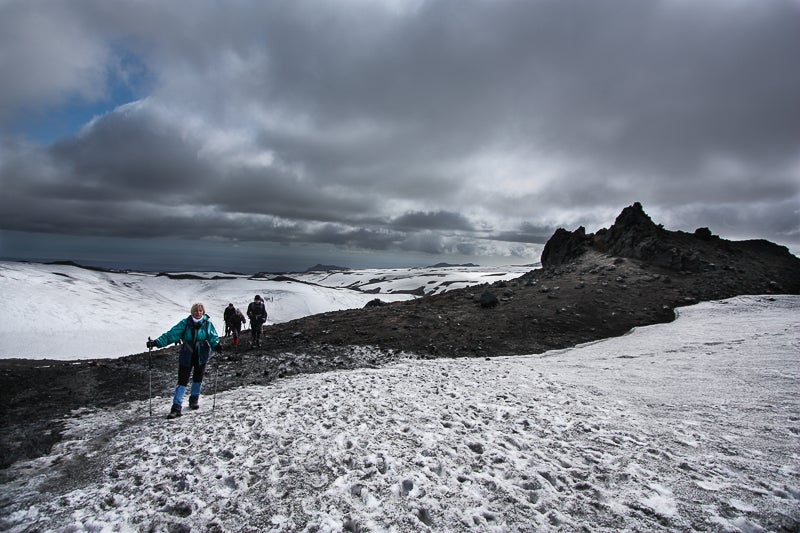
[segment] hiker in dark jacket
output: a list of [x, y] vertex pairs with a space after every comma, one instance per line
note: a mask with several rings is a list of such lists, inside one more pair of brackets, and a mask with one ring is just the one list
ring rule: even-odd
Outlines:
[[250, 303], [247, 310], [247, 315], [250, 320], [251, 326], [252, 346], [260, 346], [261, 338], [261, 333], [262, 327], [267, 318], [267, 312], [263, 301], [260, 295], [256, 295], [253, 302]]
[[233, 345], [238, 347], [239, 343], [239, 338], [241, 331], [243, 325], [247, 320], [239, 309], [234, 309], [234, 311], [228, 319], [226, 319], [226, 328], [229, 328], [233, 336]]
[[183, 399], [188, 386], [190, 374], [192, 378], [189, 401], [190, 409], [198, 409], [203, 377], [206, 365], [211, 356], [211, 350], [222, 351], [221, 343], [215, 328], [201, 303], [195, 303], [191, 308], [191, 315], [181, 321], [168, 331], [154, 340], [148, 340], [147, 348], [161, 348], [180, 341], [178, 381], [174, 394], [172, 407], [168, 418], [175, 418], [181, 416]]
[[225, 335], [226, 337], [231, 334], [232, 330], [231, 325], [233, 318], [236, 314], [236, 310], [233, 304], [229, 303], [225, 309], [223, 315], [225, 326]]

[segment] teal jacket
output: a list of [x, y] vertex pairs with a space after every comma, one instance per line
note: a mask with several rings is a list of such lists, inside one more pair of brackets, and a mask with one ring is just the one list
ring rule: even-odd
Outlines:
[[167, 332], [155, 339], [156, 345], [160, 348], [180, 341], [189, 350], [182, 348], [180, 352], [180, 365], [191, 366], [193, 353], [198, 353], [200, 366], [205, 364], [210, 356], [211, 349], [217, 349], [221, 343], [215, 328], [208, 315], [204, 315], [196, 328], [191, 315], [183, 319]]

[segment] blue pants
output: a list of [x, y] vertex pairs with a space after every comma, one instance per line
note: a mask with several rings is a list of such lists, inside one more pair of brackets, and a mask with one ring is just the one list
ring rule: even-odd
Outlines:
[[205, 369], [205, 365], [198, 364], [195, 358], [195, 363], [191, 367], [180, 365], [178, 376], [178, 385], [175, 390], [173, 404], [177, 405], [181, 405], [188, 386], [190, 374], [192, 376], [192, 383], [190, 391], [190, 396], [199, 396], [202, 388], [202, 381]]

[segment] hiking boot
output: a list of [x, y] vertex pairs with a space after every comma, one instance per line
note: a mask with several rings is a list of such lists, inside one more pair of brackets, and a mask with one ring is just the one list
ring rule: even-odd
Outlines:
[[167, 417], [169, 419], [174, 419], [180, 417], [182, 413], [181, 412], [181, 406], [176, 404], [173, 404], [170, 412]]
[[195, 410], [199, 409], [199, 396], [190, 396], [189, 399], [189, 405], [190, 409]]

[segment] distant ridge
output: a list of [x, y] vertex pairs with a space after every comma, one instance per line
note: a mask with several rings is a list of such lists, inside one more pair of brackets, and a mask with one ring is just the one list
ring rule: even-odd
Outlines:
[[184, 273], [177, 273], [161, 272], [156, 275], [158, 277], [166, 277], [175, 280], [225, 280], [236, 279], [237, 276], [227, 275], [221, 275], [205, 276], [200, 274]]
[[337, 271], [347, 271], [351, 270], [350, 268], [333, 265], [316, 264], [316, 265], [306, 269], [305, 272], [316, 272]]
[[49, 265], [70, 266], [87, 270], [100, 272], [115, 273], [127, 273], [129, 270], [121, 269], [116, 269], [100, 267], [83, 265], [71, 260], [65, 261], [54, 261], [45, 263], [43, 264]]
[[472, 263], [456, 264], [452, 264], [444, 262], [441, 262], [434, 265], [428, 266], [424, 268], [437, 268], [460, 267], [479, 267], [479, 265]]

